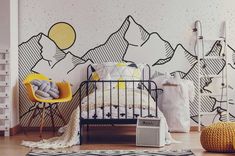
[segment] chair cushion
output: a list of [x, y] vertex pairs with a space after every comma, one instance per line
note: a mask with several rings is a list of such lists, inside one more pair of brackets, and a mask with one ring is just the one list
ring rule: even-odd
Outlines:
[[54, 82], [50, 81], [51, 82], [44, 80], [40, 80], [36, 79], [31, 81], [31, 85], [33, 86], [33, 90], [35, 91], [35, 95], [39, 98], [42, 99], [58, 99], [59, 97], [59, 91], [58, 87]]
[[36, 89], [35, 94], [40, 96], [43, 97], [47, 98], [50, 97], [50, 93], [49, 95], [48, 93], [41, 90], [37, 90]]
[[51, 90], [50, 89], [47, 93], [52, 97], [55, 99], [59, 98], [59, 94]]
[[233, 138], [235, 138], [235, 123], [233, 122], [219, 122], [209, 126], [202, 130], [200, 140], [201, 140], [201, 144], [204, 149], [211, 152], [235, 152], [235, 150], [233, 146]]

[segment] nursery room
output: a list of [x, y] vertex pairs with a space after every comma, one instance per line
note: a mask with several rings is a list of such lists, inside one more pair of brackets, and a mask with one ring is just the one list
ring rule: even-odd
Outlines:
[[141, 156], [145, 155], [168, 156], [222, 156], [235, 154], [235, 23], [235, 1], [231, 0], [129, 0], [0, 0], [0, 147], [1, 155], [18, 156], [53, 156], [58, 155], [65, 156], [69, 155], [74, 156], [110, 156], [129, 155]]

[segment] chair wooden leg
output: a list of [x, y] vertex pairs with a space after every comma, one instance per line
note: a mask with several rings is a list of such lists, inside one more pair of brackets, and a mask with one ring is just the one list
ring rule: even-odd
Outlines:
[[53, 131], [55, 134], [55, 128], [54, 117], [52, 105], [50, 105], [50, 114], [52, 125]]
[[42, 113], [41, 114], [41, 118], [40, 131], [40, 136], [42, 139], [42, 132], [44, 124], [45, 112], [45, 103], [43, 103]]
[[[38, 106], [36, 106], [36, 107], [33, 112], [33, 113], [30, 118], [28, 123], [27, 128], [28, 129], [32, 121], [36, 116], [37, 110], [38, 110]], [[25, 134], [25, 129], [24, 132]]]
[[66, 124], [66, 122], [59, 109], [57, 105], [56, 106], [56, 114], [57, 114], [59, 118], [61, 118], [65, 126]]

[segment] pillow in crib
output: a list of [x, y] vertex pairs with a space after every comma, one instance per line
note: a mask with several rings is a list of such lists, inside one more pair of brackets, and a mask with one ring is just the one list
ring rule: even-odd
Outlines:
[[[108, 75], [110, 78], [109, 80], [121, 80], [119, 81], [128, 80], [141, 80], [142, 78], [142, 72], [144, 68], [147, 65], [143, 64], [139, 64], [122, 62], [105, 62], [107, 63], [99, 64], [93, 64], [92, 67], [92, 76], [93, 80], [108, 80], [107, 78]], [[121, 82], [117, 83], [118, 82], [112, 82], [112, 88], [117, 88], [122, 89], [129, 88], [133, 88], [133, 86], [134, 84], [134, 88], [137, 88], [138, 86], [138, 82], [136, 82], [133, 84], [133, 82], [127, 82], [125, 85], [125, 82]], [[97, 85], [97, 89], [102, 89], [99, 84], [99, 88]]]

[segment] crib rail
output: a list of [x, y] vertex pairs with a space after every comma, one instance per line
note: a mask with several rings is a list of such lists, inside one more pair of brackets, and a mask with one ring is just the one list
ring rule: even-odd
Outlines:
[[[142, 78], [140, 79], [145, 80], [150, 80], [151, 74], [151, 70], [149, 65], [147, 64], [146, 63], [142, 71]], [[88, 64], [87, 71], [87, 80], [89, 80], [92, 72], [93, 72], [92, 69], [92, 64], [90, 64], [89, 66]]]
[[[157, 97], [157, 86], [155, 82], [150, 80], [103, 80], [101, 81], [83, 81], [80, 85], [80, 90], [79, 94], [80, 98], [81, 99], [82, 99], [82, 92], [81, 90], [85, 90], [87, 100], [86, 105], [87, 103], [87, 111], [86, 109], [87, 116], [86, 120], [90, 119], [99, 121], [103, 123], [102, 120], [104, 119], [108, 120], [112, 119], [112, 108], [114, 105], [117, 106], [117, 117], [114, 118], [117, 119], [121, 119], [119, 120], [127, 119], [131, 119], [128, 115], [127, 111], [128, 107], [127, 101], [129, 97], [127, 95], [127, 91], [133, 90], [132, 101], [132, 111], [132, 116], [134, 120], [138, 117], [135, 112], [136, 104], [135, 102], [137, 98], [141, 99], [140, 100], [140, 104], [138, 104], [140, 108], [140, 114], [138, 115], [142, 116], [143, 100], [143, 89], [148, 91], [148, 105], [147, 116], [157, 116], [157, 100], [155, 100], [155, 113], [153, 114], [150, 113], [150, 98], [152, 98], [152, 96]], [[103, 106], [102, 114], [102, 118], [96, 119], [97, 113], [97, 108], [98, 110], [97, 101], [97, 89], [95, 89], [98, 84], [103, 87], [98, 91], [101, 92], [102, 96], [102, 108]], [[104, 103], [104, 93], [105, 89], [109, 89], [109, 95], [110, 103], [109, 101], [110, 118], [105, 118]], [[124, 92], [125, 96], [124, 95], [125, 100], [124, 104], [122, 102], [122, 106], [124, 105], [125, 109], [125, 117], [121, 116], [120, 115], [120, 98], [124, 98], [120, 96], [120, 83], [124, 84], [125, 85], [124, 90], [122, 88], [122, 92]], [[116, 84], [117, 100], [115, 104], [113, 101], [113, 93], [112, 93], [114, 89], [113, 87], [113, 83], [118, 84], [117, 86]], [[93, 118], [89, 118], [90, 113], [89, 106], [91, 104], [95, 105], [94, 106], [94, 110], [95, 112]], [[90, 103], [90, 97], [89, 96], [92, 91], [95, 99], [92, 103]], [[135, 96], [135, 92], [136, 88], [139, 88], [139, 93], [140, 91], [139, 98]], [[82, 100], [81, 100], [80, 101], [79, 106], [81, 110], [82, 110]], [[84, 119], [82, 116], [82, 111], [81, 112], [80, 110], [80, 119]], [[131, 88], [129, 87], [127, 89], [127, 86], [132, 86]], [[91, 87], [93, 89], [91, 92]], [[89, 122], [93, 122], [95, 121], [91, 121]]]

